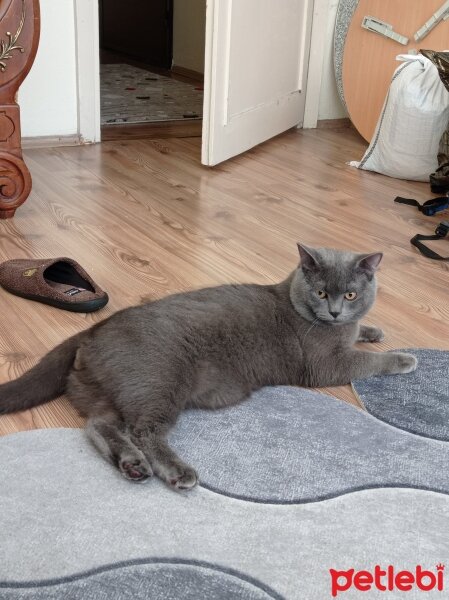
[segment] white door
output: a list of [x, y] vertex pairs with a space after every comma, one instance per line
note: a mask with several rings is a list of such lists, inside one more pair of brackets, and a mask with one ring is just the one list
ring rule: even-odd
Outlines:
[[304, 112], [313, 0], [207, 0], [205, 76], [205, 89], [203, 123], [202, 164], [214, 165], [230, 158], [292, 127], [302, 124]]

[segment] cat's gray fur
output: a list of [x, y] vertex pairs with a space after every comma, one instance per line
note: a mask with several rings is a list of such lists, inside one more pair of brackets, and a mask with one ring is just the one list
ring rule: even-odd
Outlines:
[[[298, 245], [302, 263], [287, 279], [276, 285], [228, 285], [173, 295], [144, 305], [127, 309], [62, 343], [44, 357], [39, 364], [18, 379], [0, 386], [0, 414], [29, 408], [47, 401], [65, 392], [75, 408], [88, 419], [87, 431], [97, 448], [118, 467], [126, 478], [138, 480], [155, 474], [176, 489], [192, 488], [198, 480], [194, 469], [184, 463], [167, 444], [166, 435], [182, 410], [189, 407], [218, 408], [239, 403], [254, 390], [267, 385], [332, 386], [347, 384], [352, 380], [382, 374], [406, 373], [416, 369], [416, 359], [409, 354], [359, 351], [352, 346], [357, 341], [375, 342], [383, 338], [382, 330], [358, 324], [371, 307], [376, 295], [375, 271], [382, 257], [380, 253], [365, 255], [327, 249], [313, 249]], [[352, 301], [343, 298], [346, 292], [357, 292], [357, 298]], [[328, 296], [320, 300], [317, 290], [325, 291]]]

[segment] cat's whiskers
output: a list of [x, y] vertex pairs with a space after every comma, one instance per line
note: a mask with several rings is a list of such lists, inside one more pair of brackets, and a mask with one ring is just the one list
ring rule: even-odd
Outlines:
[[317, 323], [319, 320], [319, 318], [315, 318], [310, 327], [307, 331], [303, 339], [304, 342], [310, 332]]

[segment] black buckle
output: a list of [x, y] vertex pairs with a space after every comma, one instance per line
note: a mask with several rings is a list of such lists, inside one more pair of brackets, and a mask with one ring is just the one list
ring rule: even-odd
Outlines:
[[449, 197], [447, 196], [433, 198], [425, 202], [421, 205], [417, 200], [400, 197], [396, 197], [393, 201], [401, 204], [405, 204], [415, 206], [426, 216], [434, 216], [438, 212], [445, 210], [449, 208]]
[[437, 227], [435, 231], [436, 235], [442, 238], [446, 236], [449, 232], [449, 221], [442, 221]]

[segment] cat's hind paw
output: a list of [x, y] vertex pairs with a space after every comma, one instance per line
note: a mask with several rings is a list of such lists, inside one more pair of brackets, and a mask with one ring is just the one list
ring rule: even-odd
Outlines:
[[118, 467], [123, 476], [127, 479], [134, 481], [143, 481], [147, 479], [153, 475], [153, 472], [149, 464], [146, 460], [131, 460], [122, 459], [119, 463]]
[[189, 490], [196, 486], [198, 482], [198, 477], [196, 473], [193, 469], [189, 468], [184, 471], [185, 472], [181, 474], [176, 478], [170, 480], [170, 485], [175, 488], [181, 490]]
[[177, 490], [189, 490], [195, 487], [198, 482], [198, 476], [195, 470], [189, 466], [184, 464], [174, 464], [165, 466], [157, 471], [157, 475], [167, 483], [171, 487]]

